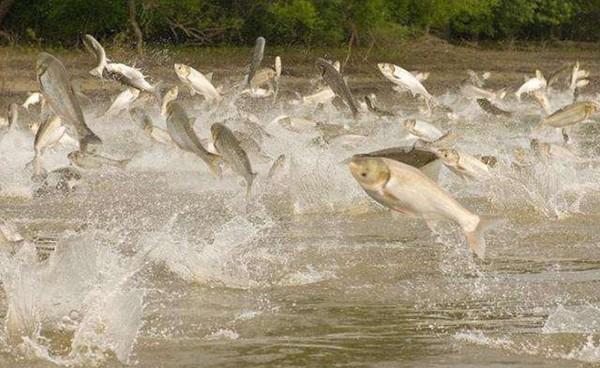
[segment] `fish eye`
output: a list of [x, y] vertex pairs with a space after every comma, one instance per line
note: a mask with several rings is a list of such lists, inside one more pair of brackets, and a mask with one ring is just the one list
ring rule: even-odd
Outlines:
[[367, 173], [366, 172], [362, 172], [361, 175], [362, 177], [366, 177], [367, 175]]

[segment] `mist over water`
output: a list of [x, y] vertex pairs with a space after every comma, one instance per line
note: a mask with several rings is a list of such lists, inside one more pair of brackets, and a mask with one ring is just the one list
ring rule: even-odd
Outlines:
[[[561, 145], [563, 135], [549, 128], [535, 129], [543, 113], [531, 98], [518, 103], [511, 93], [498, 106], [514, 113], [512, 117], [494, 117], [452, 88], [436, 97], [441, 103], [452, 108], [452, 113], [436, 110], [428, 117], [417, 100], [393, 91], [387, 81], [355, 91], [356, 97], [375, 92], [378, 105], [398, 115], [382, 118], [364, 111], [357, 120], [327, 104], [322, 108], [290, 102], [295, 96], [282, 78], [282, 98], [276, 103], [229, 92], [217, 110], [183, 90], [180, 96], [200, 139], [210, 138], [210, 126], [217, 121], [254, 138], [262, 152], [248, 152], [257, 178], [248, 201], [242, 180], [229, 170], [218, 180], [197, 156], [151, 140], [126, 112], [113, 117], [102, 117], [112, 95], [94, 90], [94, 104], [83, 107], [90, 128], [104, 140], [103, 154], [116, 159], [132, 158], [126, 169], [111, 167], [81, 171], [82, 178], [73, 193], [40, 192], [27, 165], [33, 158], [33, 136], [27, 129], [13, 129], [0, 140], [0, 217], [14, 224], [25, 239], [16, 246], [4, 244], [0, 254], [2, 329], [0, 363], [12, 367], [91, 366], [231, 367], [248, 366], [454, 366], [500, 366], [538, 364], [549, 367], [567, 367], [600, 362], [598, 281], [600, 277], [598, 218], [600, 213], [600, 166], [598, 162], [598, 115], [570, 130], [570, 150], [579, 158], [576, 162], [543, 159], [530, 152], [530, 138]], [[407, 134], [402, 122], [415, 116], [457, 136], [447, 144], [468, 154], [494, 156], [498, 160], [489, 177], [468, 182], [442, 167], [439, 183], [464, 205], [478, 214], [498, 216], [507, 220], [487, 235], [488, 253], [486, 261], [474, 260], [455, 224], [437, 223], [433, 232], [423, 222], [392, 213], [372, 201], [356, 183], [343, 161], [352, 155], [402, 145]], [[353, 135], [337, 136], [310, 126], [289, 130], [274, 119], [283, 115], [347, 128]], [[69, 141], [45, 152], [43, 162], [48, 171], [69, 165], [66, 155], [78, 147]], [[166, 125], [152, 96], [136, 101], [163, 130]], [[572, 96], [560, 89], [549, 92], [553, 110], [569, 104]], [[266, 178], [272, 162], [283, 153], [286, 162], [272, 178]], [[518, 164], [514, 149], [526, 150], [528, 164]], [[37, 110], [20, 112], [24, 122], [37, 118]], [[238, 112], [255, 115], [259, 129]], [[579, 100], [597, 99], [593, 93], [584, 94]]]

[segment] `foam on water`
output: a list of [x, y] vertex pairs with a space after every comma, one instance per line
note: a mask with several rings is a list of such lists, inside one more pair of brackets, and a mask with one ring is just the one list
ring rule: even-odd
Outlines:
[[[328, 106], [320, 110], [312, 107], [256, 104], [240, 100], [241, 108], [255, 112], [260, 124], [269, 134], [260, 133], [239, 118], [237, 102], [229, 95], [217, 112], [202, 104], [185, 104], [190, 116], [196, 118], [194, 127], [200, 138], [210, 138], [210, 124], [225, 120], [230, 128], [252, 136], [259, 142], [264, 155], [273, 158], [286, 153], [286, 173], [272, 182], [264, 178], [272, 162], [253, 161], [253, 169], [259, 173], [250, 201], [246, 201], [240, 179], [227, 169], [223, 179], [212, 178], [205, 164], [195, 155], [149, 140], [125, 113], [110, 119], [94, 116], [94, 111], [86, 111], [92, 129], [102, 137], [107, 156], [133, 159], [124, 173], [102, 176], [111, 169], [91, 170], [88, 196], [95, 196], [94, 185], [117, 184], [123, 176], [145, 174], [167, 184], [159, 189], [179, 194], [172, 206], [159, 196], [151, 197], [154, 203], [142, 195], [133, 207], [141, 207], [162, 220], [153, 222], [127, 206], [119, 216], [106, 209], [86, 209], [77, 215], [86, 218], [88, 229], [81, 233], [63, 235], [47, 260], [40, 260], [34, 244], [26, 241], [15, 254], [0, 253], [0, 276], [6, 295], [7, 315], [3, 345], [18, 358], [40, 359], [60, 365], [102, 365], [111, 360], [130, 365], [143, 322], [146, 290], [139, 284], [156, 280], [137, 280], [149, 264], [163, 266], [168, 272], [168, 279], [210, 288], [221, 287], [259, 293], [268, 288], [306, 287], [331, 282], [350, 290], [356, 284], [380, 285], [379, 274], [368, 281], [353, 277], [344, 285], [344, 267], [356, 267], [357, 261], [324, 262], [320, 256], [331, 250], [342, 253], [353, 247], [363, 252], [406, 251], [413, 245], [407, 228], [391, 240], [377, 234], [373, 238], [347, 241], [345, 230], [330, 229], [331, 242], [318, 239], [292, 249], [275, 235], [268, 234], [283, 217], [328, 221], [326, 214], [378, 214], [383, 210], [368, 199], [342, 162], [353, 155], [400, 145], [407, 132], [402, 123], [405, 118], [420, 116], [414, 111], [402, 111], [402, 106], [393, 106], [400, 116], [392, 118], [378, 118], [365, 114], [356, 121]], [[499, 161], [489, 177], [477, 182], [465, 182], [444, 168], [439, 183], [476, 213], [489, 214], [532, 209], [541, 216], [561, 219], [584, 212], [581, 204], [586, 195], [600, 190], [600, 171], [583, 151], [583, 165], [541, 161], [533, 156], [531, 165], [524, 168], [514, 167], [513, 148], [529, 148], [529, 132], [540, 120], [539, 108], [529, 101], [519, 104], [508, 98], [500, 106], [516, 113], [515, 118], [499, 119], [486, 115], [476, 103], [449, 91], [438, 99], [455, 110], [453, 114], [442, 113], [428, 118], [442, 131], [455, 131], [459, 137], [449, 145], [473, 155], [494, 155]], [[594, 305], [575, 309], [557, 307], [533, 339], [524, 341], [509, 335], [470, 330], [454, 334], [456, 341], [519, 353], [593, 362], [600, 361], [600, 345], [590, 334], [598, 333], [600, 315]], [[453, 224], [434, 224], [431, 240], [444, 248], [433, 262], [443, 276], [454, 280], [449, 284], [464, 292], [471, 300], [490, 296], [498, 279], [488, 274], [470, 256], [461, 231]], [[32, 197], [31, 171], [23, 170], [33, 157], [33, 138], [30, 132], [13, 130], [0, 141], [0, 197]], [[272, 120], [281, 114], [344, 126], [369, 139], [325, 140], [315, 128], [293, 133]], [[246, 335], [236, 327], [215, 323], [218, 327], [199, 334], [201, 340], [237, 340]], [[44, 153], [44, 165], [48, 170], [68, 164], [66, 154], [75, 148], [59, 146]], [[255, 305], [245, 305], [228, 320], [241, 323], [255, 320], [263, 311]], [[558, 350], [552, 336], [567, 333], [577, 334], [578, 341]], [[564, 92], [550, 95], [554, 108], [568, 104], [570, 96]], [[317, 257], [293, 264], [289, 258], [302, 256], [313, 247]], [[403, 280], [412, 294], [432, 286]], [[166, 128], [154, 105], [147, 110], [159, 127]], [[561, 137], [554, 132], [536, 132], [536, 136], [556, 142]], [[207, 201], [195, 207], [189, 202], [208, 197]], [[104, 242], [108, 237], [134, 243]], [[36, 222], [37, 218], [24, 218], [21, 223]], [[550, 336], [550, 343], [540, 340], [540, 336]], [[269, 296], [260, 296], [268, 306]], [[126, 188], [130, 196], [137, 188]], [[362, 262], [368, 255], [355, 256]], [[432, 272], [425, 277], [440, 277]]]
[[113, 357], [124, 363], [128, 362], [142, 321], [144, 292], [133, 284], [131, 277], [139, 271], [145, 262], [141, 255], [127, 260], [108, 246], [103, 245], [93, 234], [72, 235], [60, 241], [47, 260], [40, 262], [33, 244], [26, 242], [14, 256], [2, 254], [2, 282], [7, 296], [6, 341], [19, 354], [48, 360], [61, 365], [84, 364], [97, 364]]

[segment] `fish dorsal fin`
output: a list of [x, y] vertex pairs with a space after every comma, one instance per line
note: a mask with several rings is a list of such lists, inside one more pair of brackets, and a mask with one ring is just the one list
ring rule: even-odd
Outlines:
[[209, 72], [211, 73], [208, 73], [205, 75], [208, 81], [212, 82], [213, 76], [213, 72]]

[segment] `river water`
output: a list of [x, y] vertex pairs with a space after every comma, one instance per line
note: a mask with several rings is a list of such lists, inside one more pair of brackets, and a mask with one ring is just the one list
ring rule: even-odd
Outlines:
[[[250, 156], [258, 176], [249, 201], [239, 179], [228, 170], [222, 180], [212, 177], [203, 162], [194, 156], [152, 141], [133, 123], [127, 112], [112, 118], [101, 116], [110, 95], [97, 91], [85, 110], [91, 128], [105, 141], [104, 153], [115, 158], [132, 158], [126, 169], [109, 167], [82, 171], [83, 178], [73, 193], [37, 193], [26, 166], [33, 156], [33, 135], [25, 129], [13, 129], [0, 142], [0, 217], [13, 223], [26, 240], [15, 248], [3, 248], [0, 260], [1, 281], [0, 312], [7, 322], [0, 336], [0, 365], [8, 367], [52, 367], [56, 366], [223, 367], [339, 366], [350, 367], [505, 367], [512, 366], [577, 367], [600, 364], [600, 230], [600, 179], [597, 117], [571, 130], [571, 149], [580, 158], [575, 162], [539, 159], [529, 152], [532, 163], [524, 168], [514, 164], [514, 148], [528, 149], [531, 136], [560, 145], [561, 135], [548, 129], [534, 130], [542, 113], [531, 99], [518, 103], [511, 94], [500, 106], [515, 113], [511, 118], [491, 116], [453, 90], [441, 93], [438, 99], [455, 111], [452, 116], [440, 111], [427, 119], [440, 128], [457, 133], [451, 145], [470, 154], [493, 155], [499, 159], [490, 177], [480, 181], [464, 181], [443, 168], [439, 183], [473, 212], [503, 217], [505, 221], [487, 234], [488, 254], [485, 261], [473, 259], [455, 225], [439, 223], [432, 232], [422, 221], [406, 218], [374, 203], [359, 187], [342, 161], [355, 154], [399, 145], [406, 133], [400, 122], [419, 113], [416, 102], [391, 90], [391, 84], [379, 79], [368, 84], [381, 105], [397, 113], [397, 117], [383, 118], [364, 112], [357, 122], [329, 105], [322, 109], [239, 97], [235, 103], [230, 95], [216, 112], [185, 91], [180, 94], [201, 138], [209, 137], [211, 123], [225, 120], [228, 127], [255, 135], [263, 154]], [[282, 114], [359, 128], [366, 138], [321, 140], [316, 129], [292, 132], [270, 121]], [[45, 153], [44, 162], [48, 169], [69, 165], [65, 155], [77, 148], [68, 142]], [[238, 115], [238, 110], [253, 113], [268, 134], [259, 134]], [[137, 102], [163, 127], [157, 104], [150, 98]], [[555, 109], [569, 104], [569, 93], [556, 90], [549, 95]], [[285, 153], [287, 162], [272, 179], [266, 177], [273, 159]], [[22, 119], [35, 119], [36, 109], [22, 112]], [[283, 94], [283, 102], [294, 95]]]

